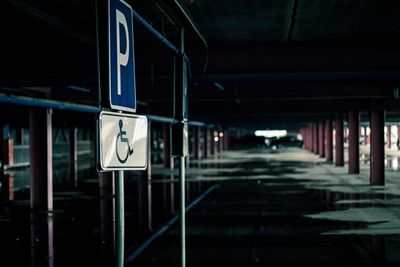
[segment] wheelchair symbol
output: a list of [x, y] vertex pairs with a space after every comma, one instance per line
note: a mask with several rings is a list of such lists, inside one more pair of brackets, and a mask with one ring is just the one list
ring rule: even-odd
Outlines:
[[[129, 139], [126, 136], [126, 131], [123, 131], [123, 121], [121, 120], [119, 120], [119, 128], [120, 130], [116, 138], [117, 138], [116, 143], [116, 151], [117, 157], [120, 163], [124, 163], [127, 161], [128, 157], [132, 155], [134, 151], [131, 148], [129, 143]], [[117, 145], [120, 143], [126, 143], [127, 148], [126, 153], [122, 153], [122, 155], [121, 157], [120, 152], [118, 149], [119, 146]]]

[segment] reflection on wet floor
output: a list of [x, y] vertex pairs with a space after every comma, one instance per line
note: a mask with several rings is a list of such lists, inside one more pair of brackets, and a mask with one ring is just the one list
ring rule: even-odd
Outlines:
[[[214, 159], [191, 160], [189, 166], [186, 198], [189, 204], [205, 192], [209, 193], [190, 210], [187, 216], [188, 266], [201, 266], [208, 264], [250, 265], [272, 263], [398, 263], [400, 247], [400, 183], [397, 178], [398, 173], [387, 168], [387, 186], [369, 186], [369, 170], [367, 165], [361, 168], [361, 175], [347, 175], [347, 168], [333, 167], [314, 155], [300, 149], [287, 149], [272, 153], [266, 150], [252, 150], [224, 152]], [[50, 214], [39, 212], [31, 213], [29, 203], [29, 169], [11, 170], [1, 177], [0, 222], [0, 257], [4, 266], [112, 266], [114, 241], [113, 230], [113, 177], [109, 173], [98, 176], [88, 158], [81, 159], [77, 177], [72, 179], [67, 168], [56, 167], [54, 177], [54, 212]], [[167, 229], [139, 254], [134, 254], [141, 245], [176, 215], [179, 196], [174, 186], [177, 182], [177, 169], [164, 169], [161, 165], [153, 164], [151, 180], [147, 180], [147, 174], [127, 172], [126, 177], [126, 234], [127, 266], [177, 266], [179, 252], [178, 227], [174, 225]]]

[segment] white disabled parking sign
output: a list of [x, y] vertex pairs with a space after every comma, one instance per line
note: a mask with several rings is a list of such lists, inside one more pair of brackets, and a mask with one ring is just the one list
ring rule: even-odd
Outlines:
[[148, 149], [148, 122], [146, 117], [137, 115], [112, 112], [103, 112], [100, 113], [99, 120], [99, 154], [100, 168], [105, 171], [118, 170], [143, 170], [147, 168]]
[[109, 95], [111, 108], [131, 112], [136, 112], [135, 76], [134, 53], [133, 19], [133, 12], [131, 6], [122, 0], [109, 0], [108, 25], [109, 53]]

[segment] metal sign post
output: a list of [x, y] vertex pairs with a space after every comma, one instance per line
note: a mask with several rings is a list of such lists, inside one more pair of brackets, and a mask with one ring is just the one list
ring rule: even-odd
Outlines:
[[124, 267], [124, 236], [125, 232], [124, 225], [125, 216], [124, 201], [124, 170], [144, 170], [147, 166], [147, 118], [143, 116], [137, 116], [121, 112], [123, 111], [132, 113], [136, 111], [135, 68], [134, 56], [133, 11], [130, 5], [123, 0], [113, 0], [101, 1], [97, 0], [96, 5], [96, 19], [99, 89], [100, 106], [119, 111], [121, 113], [107, 112], [100, 112], [98, 126], [99, 149], [97, 155], [99, 169], [103, 171], [116, 171], [115, 182], [115, 261], [117, 267]]
[[179, 156], [179, 182], [180, 202], [179, 207], [180, 223], [179, 227], [180, 239], [180, 266], [185, 267], [186, 263], [186, 234], [185, 230], [186, 226], [185, 213], [186, 208], [185, 197], [186, 194], [185, 189], [185, 159], [188, 154], [187, 115], [187, 86], [186, 69], [184, 57], [184, 29], [180, 28], [180, 44], [179, 53], [176, 59], [175, 72], [174, 108], [174, 116], [177, 121], [173, 126], [172, 131], [172, 156]]
[[124, 249], [125, 244], [124, 240], [125, 232], [125, 216], [124, 193], [124, 171], [118, 171], [115, 180], [115, 240], [116, 246], [115, 250], [116, 264], [117, 267], [121, 267], [124, 266]]

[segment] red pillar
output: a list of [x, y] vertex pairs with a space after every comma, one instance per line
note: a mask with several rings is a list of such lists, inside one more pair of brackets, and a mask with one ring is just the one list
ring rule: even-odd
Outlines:
[[313, 139], [314, 151], [312, 151], [316, 154], [319, 154], [319, 134], [318, 123], [315, 123], [314, 126], [314, 134]]
[[385, 185], [384, 158], [384, 110], [372, 110], [371, 113], [371, 148], [370, 146], [371, 152], [371, 164], [370, 166], [371, 170], [371, 174], [370, 181], [371, 185]]
[[309, 126], [309, 148], [310, 152], [313, 152], [313, 128], [312, 124], [310, 125]]
[[[14, 141], [11, 137], [6, 139], [3, 142], [4, 155], [3, 156], [4, 162], [3, 160], [3, 165], [10, 167], [14, 165]], [[4, 166], [3, 167], [4, 169]]]
[[328, 162], [332, 162], [333, 160], [333, 140], [332, 125], [332, 121], [331, 119], [327, 119], [325, 123], [325, 127], [326, 145], [326, 158]]
[[387, 140], [386, 138], [387, 142], [387, 148], [390, 149], [391, 147], [391, 125], [387, 125], [386, 127], [387, 131]]
[[343, 116], [340, 112], [336, 115], [335, 128], [335, 166], [344, 166], [344, 133], [343, 120]]
[[325, 157], [325, 125], [324, 121], [321, 121], [319, 124], [319, 155], [321, 158]]
[[348, 118], [349, 124], [349, 170], [349, 174], [357, 174], [360, 172], [359, 159], [359, 112], [355, 110], [348, 112], [349, 120]]
[[30, 109], [30, 134], [29, 132], [30, 147], [29, 151], [30, 155], [30, 188], [31, 208], [34, 210], [38, 210], [53, 211], [53, 175], [52, 152], [52, 109]]

